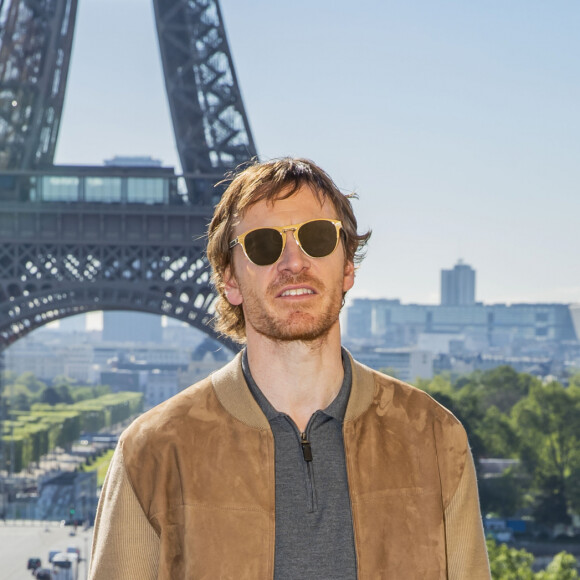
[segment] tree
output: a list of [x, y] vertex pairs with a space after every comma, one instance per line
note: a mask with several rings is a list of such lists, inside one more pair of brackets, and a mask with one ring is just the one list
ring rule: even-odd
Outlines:
[[39, 393], [46, 388], [46, 384], [41, 381], [31, 372], [26, 372], [21, 374], [15, 382], [26, 386], [31, 394], [35, 394]]
[[63, 386], [69, 387], [75, 387], [76, 381], [70, 378], [65, 375], [58, 375], [53, 378], [52, 382], [52, 386], [56, 388]]
[[499, 457], [520, 459], [520, 467], [501, 477], [480, 481], [480, 496], [483, 511], [497, 513], [506, 516], [522, 507], [531, 507], [537, 523], [551, 525], [558, 523], [569, 524], [571, 512], [580, 513], [580, 375], [572, 377], [568, 389], [556, 382], [544, 385], [536, 378], [505, 366], [484, 372], [478, 371], [451, 381], [449, 377], [438, 376], [431, 380], [418, 381], [418, 386], [428, 392], [439, 402], [455, 414], [465, 427], [477, 467], [481, 457]]
[[24, 392], [20, 392], [15, 396], [14, 403], [14, 409], [21, 411], [30, 411], [30, 399]]
[[518, 550], [505, 544], [498, 544], [493, 540], [488, 540], [487, 545], [491, 571], [492, 580], [534, 580], [535, 576], [532, 567], [534, 556], [525, 550]]
[[516, 372], [512, 367], [503, 365], [482, 373], [477, 371], [465, 377], [458, 379], [454, 385], [454, 389], [464, 393], [469, 392], [476, 395], [484, 412], [494, 405], [501, 413], [508, 414], [516, 403], [527, 396], [532, 386], [541, 384], [538, 379], [529, 374]]
[[484, 404], [488, 408], [493, 405], [504, 413], [509, 413], [516, 403], [528, 395], [532, 387], [541, 385], [539, 379], [527, 373], [518, 373], [512, 367], [504, 365], [491, 370], [484, 374], [483, 379], [485, 390]]
[[569, 380], [569, 387], [571, 388], [575, 388], [580, 389], [580, 372], [577, 372], [571, 376]]
[[547, 526], [554, 526], [558, 524], [562, 524], [569, 525], [572, 521], [568, 511], [568, 501], [565, 487], [565, 481], [557, 475], [553, 475], [539, 474], [536, 479], [536, 484], [537, 490], [533, 507], [532, 514], [536, 522], [540, 523]]
[[483, 418], [476, 426], [476, 430], [482, 441], [486, 456], [498, 458], [512, 458], [517, 456], [519, 445], [519, 440], [510, 420], [509, 416], [501, 412], [496, 406], [492, 406], [487, 409]]
[[[580, 485], [573, 485], [568, 487], [568, 495], [567, 499], [569, 500], [572, 511], [577, 514], [580, 514]], [[570, 475], [570, 481], [575, 482], [580, 482], [580, 464], [574, 466], [571, 470]]]
[[60, 398], [60, 402], [68, 404], [73, 404], [74, 400], [71, 394], [69, 386], [64, 384], [55, 388]]
[[559, 552], [547, 566], [545, 571], [541, 571], [536, 574], [537, 580], [579, 580], [576, 557], [566, 552]]
[[498, 477], [482, 478], [478, 481], [479, 493], [481, 506], [483, 514], [491, 514], [501, 517], [511, 517], [522, 507], [524, 499], [524, 488], [521, 476], [511, 468]]
[[535, 513], [538, 521], [549, 524], [560, 523], [568, 524], [570, 520], [568, 513], [572, 504], [572, 500], [580, 494], [580, 481], [572, 477], [580, 468], [580, 389], [566, 389], [556, 382], [545, 385], [534, 385], [526, 398], [517, 403], [513, 410], [513, 419], [520, 441], [520, 458], [531, 479], [536, 492]]
[[534, 574], [532, 566], [535, 557], [524, 549], [518, 550], [505, 544], [498, 544], [493, 540], [488, 540], [487, 544], [492, 580], [578, 580], [577, 561], [571, 554], [564, 552], [557, 554], [544, 570]]
[[52, 387], [48, 387], [42, 392], [41, 397], [41, 402], [53, 406], [61, 402], [60, 396], [56, 389]]

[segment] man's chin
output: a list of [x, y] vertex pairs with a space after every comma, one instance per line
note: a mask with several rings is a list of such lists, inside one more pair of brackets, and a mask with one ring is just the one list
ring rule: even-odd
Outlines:
[[280, 342], [290, 342], [294, 341], [301, 342], [310, 342], [317, 341], [326, 337], [329, 333], [335, 323], [327, 320], [317, 321], [310, 316], [301, 314], [299, 320], [293, 317], [286, 321], [273, 324], [266, 328], [256, 329], [258, 333], [272, 340]]

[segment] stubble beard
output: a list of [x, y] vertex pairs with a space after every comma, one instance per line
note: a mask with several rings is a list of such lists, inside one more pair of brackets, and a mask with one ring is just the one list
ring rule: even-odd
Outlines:
[[[288, 275], [282, 276], [268, 286], [266, 298], [261, 299], [253, 289], [241, 289], [244, 297], [244, 312], [246, 324], [251, 326], [259, 334], [274, 341], [281, 342], [300, 341], [309, 343], [322, 340], [327, 336], [333, 326], [337, 323], [342, 305], [342, 288], [336, 288], [330, 296], [324, 283], [309, 276], [303, 274], [298, 276]], [[298, 285], [306, 284], [315, 288], [318, 294], [330, 297], [322, 312], [313, 312], [298, 305], [295, 311], [287, 313], [282, 310], [277, 314], [268, 303], [268, 297], [276, 296], [284, 285]]]

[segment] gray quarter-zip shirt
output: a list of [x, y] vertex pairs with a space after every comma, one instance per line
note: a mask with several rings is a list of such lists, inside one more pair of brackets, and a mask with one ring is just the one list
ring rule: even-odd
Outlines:
[[344, 380], [339, 393], [326, 409], [316, 411], [309, 420], [305, 432], [301, 433], [291, 418], [273, 407], [252, 378], [245, 350], [242, 359], [242, 368], [249, 389], [270, 423], [275, 443], [275, 487], [276, 501], [275, 566], [274, 579], [279, 580], [352, 580], [357, 578], [353, 525], [348, 485], [342, 428], [352, 381], [352, 372], [348, 355], [343, 351]]

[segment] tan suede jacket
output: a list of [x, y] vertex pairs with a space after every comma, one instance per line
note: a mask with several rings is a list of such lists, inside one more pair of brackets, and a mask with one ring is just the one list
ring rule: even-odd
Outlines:
[[[275, 523], [274, 440], [268, 423], [244, 382], [240, 355], [221, 370], [139, 417], [123, 434], [107, 476], [99, 502], [89, 577], [94, 580], [191, 579], [269, 580], [273, 578]], [[488, 580], [490, 575], [479, 508], [474, 466], [465, 433], [457, 419], [422, 391], [353, 362], [353, 382], [343, 428], [359, 579]]]

